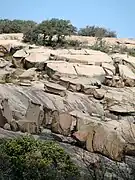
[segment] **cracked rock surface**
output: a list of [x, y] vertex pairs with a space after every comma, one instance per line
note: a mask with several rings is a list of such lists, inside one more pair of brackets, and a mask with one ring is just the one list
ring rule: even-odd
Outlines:
[[[32, 134], [35, 138], [44, 139], [52, 139], [59, 142], [61, 146], [67, 150], [74, 160], [80, 164], [86, 170], [85, 164], [82, 159], [82, 154], [92, 164], [96, 164], [99, 160], [104, 159], [106, 165], [116, 166], [113, 161], [118, 161], [122, 170], [127, 166], [130, 172], [129, 161], [134, 163], [135, 147], [135, 58], [130, 56], [122, 55], [118, 53], [110, 55], [97, 51], [85, 49], [78, 50], [70, 49], [60, 49], [54, 50], [41, 47], [36, 47], [30, 48], [24, 43], [24, 47], [18, 50], [8, 59], [6, 55], [10, 52], [10, 46], [3, 44], [1, 50], [2, 54], [0, 60], [0, 137], [13, 137], [27, 133]], [[107, 173], [105, 177], [110, 177]]]

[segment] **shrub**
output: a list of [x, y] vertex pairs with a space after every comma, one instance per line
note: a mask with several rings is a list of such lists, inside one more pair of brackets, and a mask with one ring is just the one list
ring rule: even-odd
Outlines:
[[111, 45], [106, 42], [103, 38], [97, 38], [96, 42], [91, 46], [89, 46], [89, 48], [95, 50], [103, 52], [110, 54], [117, 53], [124, 54], [126, 53], [131, 56], [135, 56], [135, 49], [130, 49], [126, 46], [120, 45], [119, 44], [115, 45]]
[[77, 48], [82, 46], [82, 43], [80, 41], [76, 40], [67, 40], [66, 43], [68, 46], [68, 47], [72, 47]]
[[50, 180], [75, 180], [79, 179], [79, 173], [78, 169], [73, 163], [70, 158], [59, 145], [53, 142], [47, 141], [43, 142], [34, 140], [33, 138], [27, 137], [21, 137], [23, 138], [18, 138], [10, 140], [6, 140], [6, 141], [0, 143], [0, 179], [1, 179], [5, 180], [9, 178], [6, 177], [10, 177], [10, 180], [45, 180], [43, 179]]
[[95, 45], [94, 43], [91, 47], [90, 45], [90, 49], [91, 49], [103, 52], [108, 53], [110, 52], [110, 48], [108, 44], [105, 42], [107, 41], [105, 41], [101, 38], [97, 38], [97, 41], [96, 39]]
[[135, 49], [131, 48], [126, 47], [128, 46], [121, 45], [117, 44], [119, 45], [113, 45], [111, 49], [110, 48], [110, 53], [118, 53], [123, 54], [128, 53], [126, 54], [134, 57], [135, 57]]
[[64, 40], [60, 42], [62, 43], [57, 43], [56, 40], [53, 44], [53, 47], [56, 48], [65, 48], [69, 49], [67, 48], [81, 49], [82, 45], [83, 44], [79, 41], [77, 40], [73, 40], [67, 39], [69, 40]]
[[128, 55], [135, 57], [135, 49], [131, 48], [133, 49], [128, 49]]
[[99, 37], [117, 37], [116, 32], [108, 30], [108, 29], [100, 27], [92, 26], [86, 26], [85, 28], [81, 28], [78, 32], [78, 35], [82, 36], [86, 36]]

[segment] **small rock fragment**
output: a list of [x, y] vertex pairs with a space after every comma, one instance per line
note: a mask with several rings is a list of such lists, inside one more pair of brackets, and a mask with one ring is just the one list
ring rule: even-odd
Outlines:
[[66, 96], [66, 88], [58, 84], [47, 82], [44, 84], [44, 88], [46, 92], [52, 93], [58, 95], [60, 95], [62, 97]]
[[9, 130], [10, 132], [11, 128], [10, 124], [6, 123], [4, 126], [5, 131], [6, 130]]
[[12, 120], [10, 124], [11, 128], [11, 130], [15, 132], [19, 130], [19, 128], [17, 122], [14, 120]]

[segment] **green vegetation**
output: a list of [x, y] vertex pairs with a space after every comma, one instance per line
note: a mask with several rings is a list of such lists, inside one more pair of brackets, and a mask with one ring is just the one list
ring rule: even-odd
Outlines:
[[71, 24], [70, 20], [66, 20], [53, 18], [52, 19], [43, 21], [41, 23], [37, 24], [36, 22], [29, 20], [16, 20], [1, 19], [0, 22], [0, 34], [5, 33], [23, 33], [23, 40], [24, 42], [38, 45], [49, 46], [55, 48], [63, 47], [64, 48], [68, 48], [73, 47], [76, 49], [83, 47], [87, 47], [88, 49], [87, 45], [84, 44], [77, 40], [68, 40], [64, 37], [74, 35], [88, 36], [97, 37], [95, 44], [89, 47], [90, 49], [99, 50], [106, 53], [113, 53], [117, 52], [122, 53], [127, 53], [127, 54], [135, 57], [135, 49], [130, 49], [126, 47], [128, 46], [116, 45], [111, 46], [102, 38], [107, 37], [117, 37], [116, 32], [109, 30], [108, 29], [96, 26], [87, 26], [84, 28], [82, 28], [77, 31], [77, 28]]
[[86, 36], [99, 37], [117, 37], [116, 32], [108, 30], [105, 28], [93, 26], [86, 26], [85, 28], [81, 28], [78, 32], [78, 35], [82, 36]]
[[[77, 28], [71, 24], [70, 20], [66, 20], [53, 18], [52, 19], [43, 21], [41, 23], [37, 24], [36, 22], [29, 20], [15, 20], [1, 19], [0, 22], [0, 34], [3, 33], [23, 33], [23, 41], [27, 43], [45, 46], [49, 46], [55, 48], [70, 48], [79, 49], [83, 47], [101, 51], [110, 54], [118, 52], [121, 53], [126, 53], [131, 56], [135, 56], [135, 49], [127, 48], [127, 46], [117, 45], [110, 46], [104, 39], [104, 37], [117, 37], [116, 32], [107, 29], [102, 27], [94, 26], [87, 26], [84, 28], [82, 28], [77, 31]], [[77, 40], [66, 39], [68, 38], [65, 37], [72, 35], [91, 36], [97, 38], [96, 43], [91, 46], [87, 47], [87, 43], [83, 43]]]
[[69, 20], [58, 19], [52, 18], [54, 19], [44, 21], [40, 24], [38, 26], [39, 31], [42, 35], [43, 33], [43, 45], [51, 45], [53, 42], [53, 38], [55, 37], [56, 39], [57, 44], [62, 43], [65, 38], [65, 36], [69, 36], [75, 33], [76, 32], [76, 28], [73, 26]]
[[91, 46], [88, 48], [95, 50], [103, 52], [108, 53], [110, 52], [110, 48], [108, 44], [105, 42], [107, 41], [105, 41], [101, 38], [97, 38], [96, 42], [94, 42], [96, 43]]
[[28, 20], [29, 21], [21, 20], [15, 20], [1, 19], [0, 22], [0, 34], [5, 33], [23, 33], [27, 31], [27, 30], [36, 26], [36, 22]]
[[0, 179], [5, 180], [9, 180], [7, 179], [14, 180], [75, 180], [79, 179], [79, 173], [78, 169], [73, 163], [70, 158], [59, 145], [54, 142], [46, 141], [43, 142], [34, 140], [33, 138], [27, 137], [21, 137], [23, 138], [19, 138], [8, 140], [1, 140], [0, 145]]
[[135, 57], [135, 49], [133, 47], [132, 49], [128, 49], [128, 55], [133, 56]]
[[79, 35], [85, 36], [102, 37], [116, 37], [116, 33], [112, 31], [110, 31], [104, 28], [101, 28], [93, 26], [88, 26], [85, 28], [80, 29], [77, 33], [77, 28], [71, 24], [72, 23], [68, 20], [58, 19], [52, 18], [54, 19], [44, 21], [32, 29], [30, 29], [26, 32], [24, 34], [24, 42], [28, 42], [37, 44], [45, 46], [49, 46], [53, 47], [60, 46], [64, 47], [67, 46], [72, 46], [79, 47], [81, 43], [78, 41], [69, 41], [65, 40], [66, 35], [67, 36], [70, 36], [74, 34]]
[[89, 46], [89, 48], [95, 50], [103, 52], [109, 54], [118, 53], [123, 54], [127, 53], [127, 55], [134, 56], [135, 58], [135, 49], [129, 48], [127, 46], [119, 45], [120, 44], [116, 45], [110, 45], [102, 38], [97, 38], [95, 43], [93, 45]]
[[51, 42], [52, 38], [51, 36], [57, 35], [57, 41], [60, 41], [66, 36], [73, 34], [84, 36], [101, 37], [116, 37], [116, 32], [108, 30], [108, 29], [102, 27], [94, 26], [87, 26], [83, 28], [80, 28], [77, 33], [77, 28], [71, 24], [72, 23], [68, 20], [59, 19], [55, 18], [51, 18], [53, 19], [43, 21], [39, 24], [36, 23], [36, 22], [29, 20], [20, 20], [14, 19], [16, 20], [2, 19], [0, 21], [0, 34], [3, 33], [23, 33], [27, 31], [31, 30], [36, 27], [37, 24], [38, 26], [39, 32], [43, 34], [44, 36], [44, 41], [49, 35], [50, 39], [49, 39]]
[[28, 42], [37, 44], [45, 46], [49, 46], [56, 47], [54, 46], [59, 45], [63, 46], [65, 43], [65, 37], [76, 33], [77, 31], [76, 27], [73, 26], [69, 20], [57, 19], [54, 18], [50, 20], [43, 21], [38, 25], [34, 28], [29, 29], [28, 31], [24, 33], [24, 38], [23, 36], [24, 42]]
[[45, 20], [38, 24], [36, 22], [29, 20], [16, 20], [1, 19], [0, 22], [0, 34], [5, 33], [22, 33], [24, 34], [23, 39], [24, 42], [28, 42], [32, 44], [47, 46], [56, 47], [80, 47], [81, 42], [77, 41], [65, 40], [66, 35], [67, 36], [76, 35], [86, 36], [101, 37], [116, 37], [116, 33], [113, 31], [111, 31], [101, 27], [91, 26], [87, 26], [77, 31], [77, 28], [73, 25], [71, 24], [70, 20], [66, 20], [62, 19], [53, 18], [49, 20]]

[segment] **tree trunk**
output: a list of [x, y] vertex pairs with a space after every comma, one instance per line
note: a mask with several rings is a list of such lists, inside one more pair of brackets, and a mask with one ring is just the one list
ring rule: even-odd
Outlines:
[[52, 40], [53, 36], [49, 36], [48, 45], [51, 46], [52, 46]]
[[45, 47], [46, 43], [46, 34], [44, 32], [43, 40], [43, 44]]
[[57, 42], [58, 44], [61, 40], [60, 36], [61, 37], [59, 34], [57, 38]]

